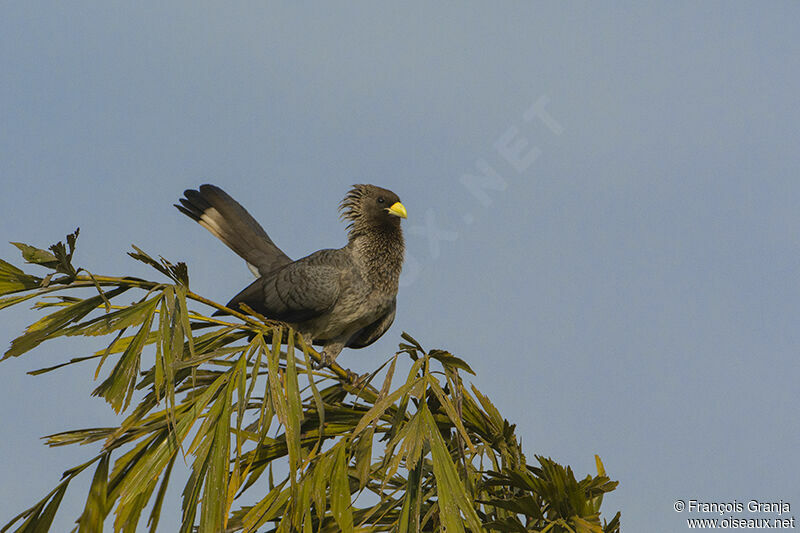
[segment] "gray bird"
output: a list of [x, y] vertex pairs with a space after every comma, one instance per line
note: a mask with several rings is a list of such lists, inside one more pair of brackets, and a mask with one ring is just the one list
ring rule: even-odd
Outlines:
[[354, 185], [339, 206], [342, 218], [349, 221], [348, 243], [340, 249], [322, 249], [294, 262], [276, 246], [258, 222], [237, 202], [220, 188], [213, 185], [201, 185], [198, 190], [186, 190], [176, 207], [208, 230], [246, 261], [259, 278], [230, 300], [226, 307], [237, 310], [242, 303], [268, 318], [287, 322], [302, 334], [306, 343], [322, 346], [322, 366], [330, 365], [344, 347], [363, 348], [373, 343], [386, 332], [394, 320], [399, 277], [404, 255], [404, 241], [399, 219], [407, 217], [407, 211], [394, 192], [372, 185]]

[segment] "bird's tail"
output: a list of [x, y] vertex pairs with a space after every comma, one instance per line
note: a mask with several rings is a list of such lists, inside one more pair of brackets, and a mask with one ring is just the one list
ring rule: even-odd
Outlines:
[[205, 184], [200, 186], [198, 190], [189, 189], [184, 192], [185, 197], [175, 207], [207, 229], [258, 271], [262, 276], [291, 261], [289, 257], [275, 245], [260, 224], [234, 199], [217, 186]]

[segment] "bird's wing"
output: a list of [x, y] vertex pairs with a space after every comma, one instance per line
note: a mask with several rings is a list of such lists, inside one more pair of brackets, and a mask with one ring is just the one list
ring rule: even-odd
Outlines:
[[180, 198], [180, 205], [175, 205], [180, 211], [195, 220], [207, 229], [251, 265], [255, 267], [263, 277], [280, 267], [291, 263], [291, 259], [276, 246], [259, 223], [239, 203], [218, 187], [206, 184], [199, 187], [199, 190], [185, 190], [185, 198]]
[[330, 310], [334, 305], [340, 293], [340, 288], [342, 271], [338, 266], [320, 261], [311, 261], [304, 259], [290, 264], [271, 274], [256, 281], [237, 295], [228, 304], [228, 308], [237, 309], [242, 302], [266, 317], [292, 323], [302, 322], [318, 316]]
[[374, 322], [358, 331], [348, 342], [346, 346], [350, 348], [356, 349], [365, 347], [373, 343], [383, 335], [389, 328], [394, 321], [396, 309], [396, 300], [393, 300], [390, 309], [384, 315]]

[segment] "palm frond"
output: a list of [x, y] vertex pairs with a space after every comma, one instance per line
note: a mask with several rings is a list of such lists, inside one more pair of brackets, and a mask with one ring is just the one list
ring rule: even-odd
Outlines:
[[[71, 265], [77, 233], [47, 251], [18, 243], [25, 259], [52, 272], [40, 278], [0, 260], [0, 295], [14, 295], [0, 300], [0, 310], [32, 299], [49, 312], [13, 341], [4, 358], [22, 356], [47, 340], [71, 336], [107, 336], [110, 344], [103, 350], [31, 373], [37, 374], [99, 358], [94, 377], [102, 380], [94, 392], [125, 418], [116, 427], [72, 429], [46, 438], [50, 446], [89, 444], [98, 447], [97, 456], [65, 473], [59, 484], [38, 503], [13, 518], [1, 531], [48, 531], [71, 479], [95, 467], [84, 509], [77, 521], [79, 531], [99, 531], [113, 514], [113, 531], [134, 531], [149, 505], [148, 527], [154, 532], [163, 522], [163, 502], [176, 464], [187, 465], [189, 476], [183, 492], [180, 532], [333, 531], [553, 531], [619, 532], [619, 513], [609, 522], [601, 522], [602, 496], [616, 487], [597, 457], [598, 474], [577, 481], [571, 469], [539, 455], [534, 466], [527, 463], [514, 427], [474, 385], [466, 387], [460, 372], [474, 373], [465, 360], [442, 350], [429, 350], [405, 332], [398, 351], [374, 372], [359, 378], [338, 365], [319, 370], [312, 367], [321, 357], [287, 324], [253, 318], [231, 310], [224, 321], [205, 311], [226, 308], [190, 291], [187, 266], [153, 258], [137, 248], [130, 255], [154, 268], [168, 280], [160, 282], [128, 277], [97, 276]], [[142, 295], [135, 303], [120, 305], [117, 297], [131, 290]], [[237, 504], [243, 494], [259, 493], [250, 507]], [[402, 367], [408, 371], [395, 388], [394, 380]], [[42, 298], [60, 296], [54, 303]], [[274, 480], [274, 471], [286, 473]]]

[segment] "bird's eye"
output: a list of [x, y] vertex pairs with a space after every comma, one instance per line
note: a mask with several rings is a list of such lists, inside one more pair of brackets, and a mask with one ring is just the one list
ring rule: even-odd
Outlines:
[[383, 197], [379, 197], [377, 200], [378, 203], [381, 204], [385, 203], [385, 201]]

